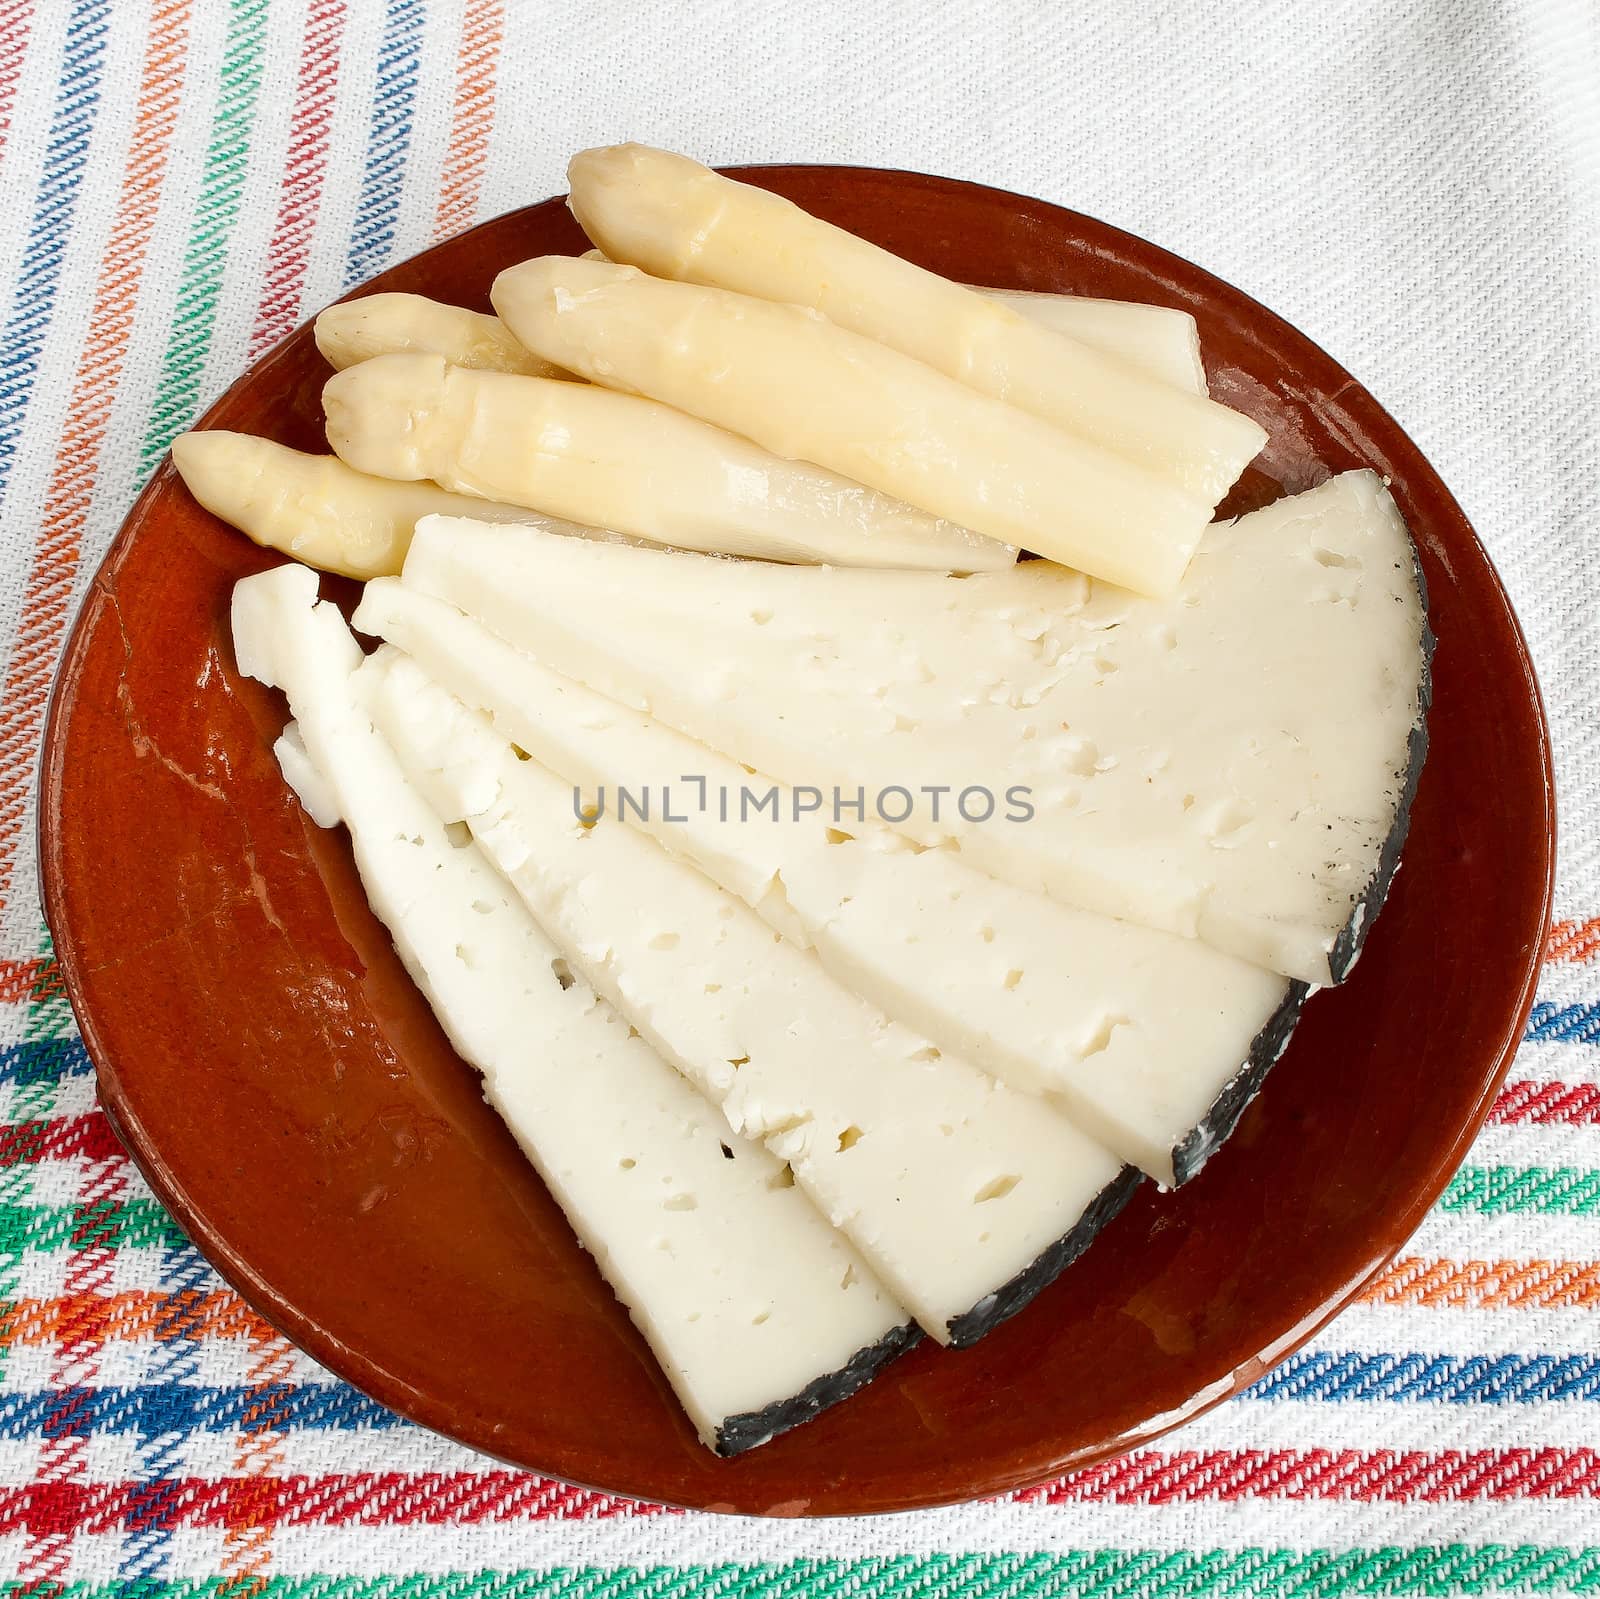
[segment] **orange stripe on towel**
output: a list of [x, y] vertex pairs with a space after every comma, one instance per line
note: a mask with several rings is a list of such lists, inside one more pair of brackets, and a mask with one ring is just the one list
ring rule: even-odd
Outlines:
[[1583, 963], [1596, 959], [1600, 954], [1600, 918], [1592, 918], [1585, 921], [1559, 921], [1552, 926], [1546, 948], [1546, 960], [1567, 963]]
[[20, 1299], [0, 1306], [0, 1348], [75, 1341], [91, 1333], [97, 1340], [123, 1342], [149, 1337], [157, 1342], [211, 1339], [248, 1339], [262, 1348], [275, 1336], [273, 1329], [232, 1291], [192, 1289], [171, 1293], [143, 1289], [96, 1295], [68, 1294], [52, 1298]]
[[1364, 1292], [1361, 1299], [1368, 1304], [1430, 1308], [1503, 1309], [1600, 1309], [1600, 1263], [1563, 1261], [1455, 1261], [1402, 1257], [1391, 1264]]
[[449, 237], [471, 226], [476, 219], [489, 138], [494, 119], [497, 67], [503, 35], [503, 12], [501, 0], [467, 0], [457, 58], [456, 96], [451, 131], [441, 176], [434, 231], [437, 238]]

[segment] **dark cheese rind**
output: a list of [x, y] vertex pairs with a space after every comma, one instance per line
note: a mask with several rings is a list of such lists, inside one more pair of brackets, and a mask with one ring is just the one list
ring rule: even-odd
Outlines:
[[1098, 1194], [1071, 1230], [1007, 1283], [947, 1325], [951, 1348], [968, 1347], [1030, 1302], [1088, 1247], [1103, 1227], [1112, 1220], [1129, 1201], [1143, 1177], [1136, 1167], [1127, 1166]]
[[1413, 544], [1414, 569], [1423, 620], [1420, 640], [1421, 664], [1418, 687], [1418, 713], [1408, 741], [1406, 769], [1399, 786], [1395, 814], [1375, 870], [1365, 890], [1352, 905], [1351, 916], [1332, 947], [1329, 958], [1333, 980], [1337, 985], [1349, 974], [1382, 907], [1398, 867], [1409, 827], [1410, 817], [1428, 747], [1427, 719], [1432, 699], [1431, 667], [1436, 640], [1428, 621], [1428, 596], [1425, 576]]
[[781, 1433], [812, 1419], [824, 1410], [854, 1394], [921, 1338], [921, 1332], [913, 1323], [894, 1328], [879, 1341], [860, 1350], [839, 1370], [819, 1376], [797, 1394], [755, 1411], [730, 1416], [719, 1425], [713, 1452], [722, 1457], [731, 1457], [762, 1444]]
[[1247, 1060], [1219, 1093], [1202, 1120], [1171, 1150], [1176, 1186], [1188, 1181], [1233, 1131], [1248, 1104], [1260, 1090], [1268, 1072], [1284, 1052], [1311, 990], [1308, 984], [1297, 980], [1290, 983], [1282, 1002], [1256, 1037]]

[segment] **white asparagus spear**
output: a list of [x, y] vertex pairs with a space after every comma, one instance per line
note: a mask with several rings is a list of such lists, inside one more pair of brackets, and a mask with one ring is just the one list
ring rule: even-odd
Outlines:
[[[1203, 397], [1208, 391], [1197, 325], [1190, 313], [1171, 307], [1061, 293], [990, 288], [969, 284], [962, 286], [1015, 311], [1044, 328], [1064, 334], [1103, 353], [1131, 364], [1149, 375]], [[581, 253], [580, 260], [608, 261], [605, 252], [595, 249]]]
[[1155, 382], [1127, 364], [1062, 335], [1046, 335], [1017, 312], [811, 216], [780, 196], [720, 176], [686, 158], [635, 144], [581, 152], [568, 166], [572, 209], [585, 231], [611, 259], [635, 264], [654, 274], [817, 309], [841, 326], [890, 346], [974, 387], [1125, 456], [1215, 506], [1266, 441], [1266, 433], [1254, 421], [1211, 400]]
[[[385, 293], [327, 307], [316, 320], [315, 335], [320, 352], [337, 371], [384, 353], [437, 353], [453, 365], [537, 376], [571, 377], [527, 351], [497, 317], [403, 293]], [[1070, 295], [1017, 290], [983, 289], [986, 297], [1011, 306], [1043, 327], [1062, 332], [1135, 365], [1165, 381], [1204, 395], [1206, 382], [1194, 317], [1174, 308]], [[590, 251], [582, 259], [605, 259], [599, 251]]]
[[593, 386], [456, 368], [434, 355], [388, 355], [360, 363], [332, 377], [323, 392], [329, 442], [340, 457], [358, 470], [398, 479], [430, 478], [462, 493], [510, 502], [680, 548], [788, 561], [952, 571], [994, 570], [1012, 565], [1017, 551], [811, 465], [780, 460], [743, 439], [660, 404]]
[[337, 371], [382, 354], [412, 352], [439, 354], [457, 366], [546, 377], [562, 377], [566, 374], [527, 351], [497, 317], [407, 293], [382, 293], [329, 306], [318, 315], [314, 327], [315, 342], [323, 356]]
[[984, 288], [976, 290], [986, 298], [1015, 310], [1034, 323], [1121, 360], [1162, 381], [1203, 397], [1208, 391], [1197, 324], [1190, 313], [1171, 307], [1059, 293]]
[[1174, 590], [1209, 519], [1209, 506], [1114, 455], [806, 310], [719, 290], [652, 278], [633, 268], [547, 256], [501, 272], [490, 293], [496, 309], [524, 345], [597, 383], [647, 396], [747, 436], [781, 457], [809, 460], [969, 528], [1126, 587], [1158, 596]]
[[[493, 522], [530, 522], [538, 520], [525, 508], [450, 493], [430, 482], [398, 482], [357, 472], [335, 457], [306, 454], [260, 437], [222, 430], [182, 433], [171, 445], [174, 464], [192, 494], [208, 510], [255, 541], [317, 568], [365, 580], [400, 573], [417, 520], [433, 513]], [[556, 531], [587, 531], [544, 523]]]

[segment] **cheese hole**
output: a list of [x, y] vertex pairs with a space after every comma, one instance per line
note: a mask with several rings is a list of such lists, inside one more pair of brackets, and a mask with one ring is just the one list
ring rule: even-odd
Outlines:
[[1358, 556], [1342, 553], [1322, 547], [1315, 547], [1312, 552], [1317, 565], [1327, 569], [1344, 569], [1360, 572], [1363, 564]]
[[1003, 986], [1006, 991], [1013, 991], [1019, 986], [1024, 976], [1023, 970], [1014, 968], [1008, 971], [1004, 980]]
[[459, 943], [455, 946], [454, 954], [456, 958], [463, 966], [469, 970], [475, 969], [475, 964], [466, 945]]
[[791, 1168], [786, 1165], [768, 1179], [766, 1186], [770, 1190], [776, 1191], [793, 1187], [796, 1182]]
[[697, 1199], [693, 1194], [681, 1193], [672, 1196], [664, 1202], [663, 1209], [674, 1212], [685, 1212], [697, 1209]]
[[1191, 811], [1196, 802], [1196, 797], [1192, 794], [1185, 794], [1182, 799], [1182, 809], [1186, 812]]
[[916, 731], [920, 724], [917, 720], [906, 716], [901, 713], [896, 713], [894, 719], [893, 730], [899, 732], [909, 732]]
[[719, 1147], [724, 1158], [730, 1160], [734, 1159], [734, 1153], [730, 1146], [725, 1143], [720, 1143]]
[[453, 848], [460, 849], [470, 847], [472, 840], [471, 832], [465, 823], [457, 821], [445, 824], [445, 836]]
[[727, 1063], [729, 1066], [736, 1070], [749, 1063], [750, 1057], [746, 1055], [734, 1058], [728, 1058]]
[[952, 1124], [944, 1123], [940, 1123], [940, 1131], [942, 1135], [948, 1137], [953, 1136], [954, 1132], [954, 1128]]
[[1092, 777], [1099, 768], [1100, 754], [1097, 747], [1091, 741], [1079, 741], [1068, 753], [1063, 763], [1064, 770], [1078, 777]]
[[1164, 650], [1169, 652], [1177, 649], [1177, 637], [1175, 629], [1167, 624], [1160, 624], [1153, 629], [1152, 636], [1155, 643]]
[[475, 913], [482, 915], [488, 915], [492, 913], [493, 907], [491, 903], [487, 901], [479, 899], [475, 899], [472, 903], [472, 908]]
[[654, 936], [649, 942], [649, 948], [658, 951], [672, 951], [678, 947], [680, 940], [679, 934], [671, 932], [663, 932]]
[[770, 1318], [771, 1312], [768, 1310], [761, 1312], [752, 1318], [752, 1326], [758, 1326], [765, 1324]]
[[850, 1264], [845, 1269], [840, 1281], [841, 1288], [847, 1289], [855, 1284], [858, 1280], [854, 1265]]
[[838, 1152], [844, 1152], [853, 1148], [863, 1136], [862, 1128], [852, 1125], [845, 1129], [838, 1135], [837, 1146]]
[[624, 1157], [619, 1162], [619, 1169], [626, 1170], [631, 1170], [636, 1168], [637, 1162], [633, 1157]]
[[989, 1242], [991, 1238], [991, 1233], [984, 1232], [979, 1235], [978, 1240], [979, 1244], [985, 1244]]
[[1018, 1174], [1003, 1174], [992, 1179], [978, 1190], [974, 1197], [974, 1203], [979, 1204], [1002, 1198], [1012, 1192], [1021, 1180]]
[[750, 621], [758, 626], [764, 626], [772, 620], [773, 612], [769, 609], [760, 608], [752, 610], [749, 614]]
[[1108, 656], [1096, 655], [1093, 663], [1096, 672], [1101, 679], [1111, 676], [1120, 670], [1120, 664]]
[[574, 978], [565, 960], [559, 956], [551, 960], [551, 971], [563, 990], [570, 989], [574, 982]]
[[636, 1027], [630, 1025], [628, 1029], [628, 1037], [631, 1039], [637, 1039], [642, 1036]]
[[720, 992], [722, 985], [718, 983], [708, 983], [704, 985], [704, 993], [709, 994], [714, 994]]
[[513, 753], [518, 760], [522, 762], [527, 762], [531, 760], [531, 755], [519, 745], [512, 743], [511, 748]]
[[941, 1052], [936, 1046], [928, 1045], [913, 1052], [909, 1059], [915, 1062], [929, 1063], [941, 1060]]
[[981, 928], [981, 938], [986, 943], [993, 943], [995, 936], [995, 931], [993, 927], [987, 925]]
[[686, 1321], [691, 1324], [698, 1322], [701, 1318], [702, 1313], [698, 1311], [693, 1311], [687, 1316]]
[[1086, 1059], [1103, 1052], [1109, 1047], [1114, 1033], [1120, 1027], [1126, 1027], [1132, 1025], [1129, 1017], [1115, 1013], [1105, 1013], [1101, 1018], [1080, 1051], [1082, 1057]]
[[1241, 800], [1231, 799], [1222, 803], [1214, 812], [1208, 825], [1208, 835], [1213, 848], [1231, 848], [1241, 842], [1253, 819], [1253, 809]]
[[1037, 737], [1037, 729], [1034, 725], [1030, 724], [1024, 727], [1020, 736], [1022, 741], [1030, 741]]
[[825, 832], [826, 842], [830, 845], [837, 845], [854, 841], [854, 835], [841, 829], [830, 827]]

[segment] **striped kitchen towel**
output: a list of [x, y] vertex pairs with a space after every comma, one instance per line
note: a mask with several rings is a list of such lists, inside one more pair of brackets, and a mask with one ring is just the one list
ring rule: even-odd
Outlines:
[[[544, 1596], [1155, 1596], [1600, 1591], [1600, 553], [1600, 313], [1600, 29], [1590, 8], [1557, 0], [1338, 0], [1333, 5], [927, 0], [821, 0], [779, 9], [719, 0], [0, 0], [0, 671], [0, 1580], [7, 1595]], [[1486, 538], [1529, 628], [1557, 740], [1563, 834], [1557, 926], [1524, 1051], [1470, 1159], [1396, 1263], [1319, 1339], [1240, 1397], [1148, 1450], [999, 1502], [874, 1521], [765, 1524], [672, 1513], [502, 1469], [397, 1420], [290, 1348], [214, 1277], [144, 1188], [107, 1130], [39, 916], [32, 791], [45, 699], [67, 623], [97, 558], [169, 440], [247, 364], [322, 303], [434, 239], [558, 189], [570, 150], [633, 135], [717, 160], [827, 160], [939, 170], [1037, 194], [1097, 214], [1199, 260], [1289, 316], [1366, 380], [1427, 450]]]

